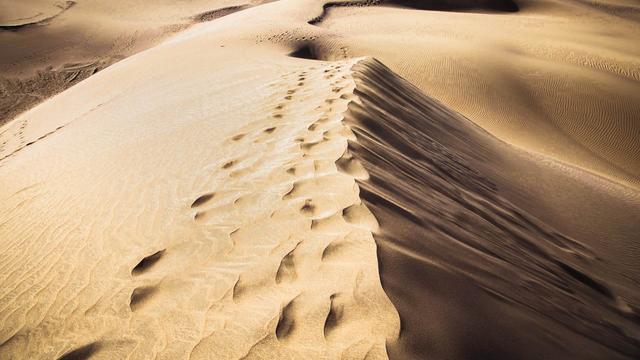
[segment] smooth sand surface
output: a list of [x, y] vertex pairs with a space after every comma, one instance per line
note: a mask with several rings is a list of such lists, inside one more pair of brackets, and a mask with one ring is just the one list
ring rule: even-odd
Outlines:
[[[349, 49], [349, 56], [373, 56], [416, 84], [420, 89], [466, 116], [496, 136], [519, 147], [576, 165], [623, 183], [637, 187], [640, 183], [640, 44], [640, 4], [636, 1], [551, 0], [543, 1], [504, 1], [457, 1], [397, 1], [419, 8], [441, 8], [453, 11], [417, 11], [413, 9], [381, 7], [356, 8], [332, 7], [319, 25], [337, 33], [340, 45]], [[479, 4], [470, 10], [454, 4]], [[513, 13], [507, 3], [517, 4], [519, 10]]]
[[[61, 7], [37, 0], [0, 18], [9, 27], [30, 16], [40, 24], [0, 32], [0, 37], [35, 36], [31, 44], [4, 57], [2, 76], [72, 61], [85, 55], [104, 59], [106, 44], [119, 44], [115, 34], [131, 27], [146, 28], [149, 16], [154, 24], [177, 24], [190, 13], [182, 28], [171, 32], [136, 33], [138, 50], [98, 72], [59, 88], [61, 91], [0, 127], [0, 359], [634, 359], [640, 357], [639, 50], [633, 39], [640, 31], [638, 5], [633, 1], [342, 1], [284, 0], [255, 6], [255, 3], [195, 1], [182, 8], [169, 1], [154, 5], [121, 1], [97, 16], [100, 2], [81, 1], [49, 20]], [[72, 41], [68, 53], [34, 39], [53, 32], [60, 19], [86, 23], [96, 34], [105, 34], [105, 43]], [[58, 80], [42, 79], [44, 88]]]
[[0, 43], [2, 47], [0, 58], [0, 126], [28, 109], [118, 61], [157, 44], [162, 40], [197, 23], [209, 21], [263, 2], [259, 0], [202, 0], [180, 1], [165, 0], [150, 2], [142, 0], [125, 0], [109, 1], [93, 0], [69, 1], [47, 0], [0, 0]]

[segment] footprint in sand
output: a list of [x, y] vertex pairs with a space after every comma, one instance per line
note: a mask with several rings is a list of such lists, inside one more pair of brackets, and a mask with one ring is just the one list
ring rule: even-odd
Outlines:
[[68, 352], [59, 358], [58, 360], [84, 360], [89, 359], [102, 347], [102, 343], [98, 342], [93, 342], [86, 345], [80, 347]]
[[238, 161], [236, 160], [231, 160], [222, 165], [222, 169], [229, 169], [236, 165]]
[[294, 281], [297, 277], [297, 274], [295, 266], [295, 253], [301, 243], [300, 241], [295, 247], [282, 258], [276, 274], [276, 278], [275, 279], [277, 284]]
[[284, 341], [288, 339], [292, 334], [295, 330], [297, 325], [296, 316], [298, 305], [296, 301], [297, 297], [292, 300], [282, 307], [279, 319], [276, 328], [276, 338], [280, 341]]
[[153, 296], [153, 295], [157, 293], [158, 288], [155, 286], [142, 286], [134, 289], [131, 295], [129, 305], [132, 312], [135, 312], [142, 308]]
[[193, 202], [191, 205], [191, 208], [196, 208], [201, 206], [207, 203], [212, 199], [214, 198], [215, 194], [216, 193], [207, 193], [200, 196], [195, 200]]
[[153, 266], [155, 266], [158, 261], [165, 255], [166, 249], [163, 249], [143, 258], [131, 271], [132, 276], [138, 276], [149, 271]]
[[242, 139], [247, 135], [243, 133], [241, 133], [236, 135], [235, 135], [232, 137], [231, 138], [232, 141], [238, 141]]

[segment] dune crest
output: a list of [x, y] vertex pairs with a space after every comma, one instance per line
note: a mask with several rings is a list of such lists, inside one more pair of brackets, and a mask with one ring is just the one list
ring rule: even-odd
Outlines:
[[[518, 81], [505, 74], [495, 56], [530, 67], [533, 53], [546, 47], [517, 42], [498, 47], [484, 26], [542, 37], [547, 34], [534, 25], [556, 24], [553, 29], [585, 29], [589, 26], [566, 22], [560, 9], [596, 11], [581, 1], [356, 1], [284, 0], [263, 5], [232, 1], [211, 8], [204, 1], [151, 13], [136, 8], [136, 17], [167, 15], [159, 23], [174, 26], [176, 12], [191, 29], [94, 74], [99, 62], [68, 64], [60, 76], [74, 85], [0, 126], [0, 358], [33, 359], [271, 359], [275, 358], [312, 359], [632, 359], [640, 357], [640, 246], [640, 193], [635, 185], [635, 137], [623, 131], [634, 113], [635, 55], [576, 66], [573, 79], [599, 79], [621, 94], [610, 107], [588, 101], [602, 89], [578, 86], [565, 93], [583, 107], [570, 107], [566, 118], [542, 114], [535, 109], [563, 110], [563, 101], [547, 103], [532, 90], [549, 78], [525, 72]], [[524, 139], [504, 129], [512, 113], [540, 133]], [[584, 109], [613, 114], [611, 123], [572, 121]], [[487, 102], [495, 94], [482, 87], [488, 81], [505, 87], [505, 102]], [[580, 136], [551, 131], [557, 119], [566, 120]], [[59, 27], [84, 5], [79, 4], [50, 23]], [[550, 135], [551, 153], [536, 151], [542, 134]], [[474, 56], [458, 56], [468, 48], [479, 50]], [[564, 69], [550, 60], [542, 69]], [[591, 137], [603, 123], [605, 137]], [[140, 28], [159, 30], [154, 21]], [[616, 146], [606, 143], [621, 133]], [[458, 112], [478, 115], [468, 119]]]
[[440, 1], [385, 1], [375, 6], [332, 6], [316, 25], [334, 34], [335, 41], [322, 49], [324, 53], [336, 57], [345, 52], [351, 57], [374, 56], [425, 92], [471, 120], [502, 140], [524, 149], [580, 167], [625, 185], [638, 188], [640, 181], [640, 131], [637, 120], [640, 116], [640, 48], [631, 45], [640, 35], [637, 19], [640, 9], [636, 1], [573, 0], [520, 1], [444, 0]]
[[[354, 83], [350, 69], [354, 61], [330, 63], [314, 62], [297, 70], [285, 73], [271, 83], [272, 94], [263, 106], [270, 108], [266, 117], [248, 122], [222, 139], [221, 147], [234, 157], [220, 159], [210, 168], [215, 174], [217, 187], [206, 186], [186, 201], [181, 219], [197, 236], [182, 244], [168, 237], [161, 246], [157, 241], [130, 251], [132, 255], [110, 263], [112, 284], [96, 288], [91, 281], [64, 296], [75, 299], [74, 311], [61, 317], [36, 319], [23, 312], [36, 305], [44, 289], [40, 280], [18, 294], [12, 290], [26, 287], [19, 274], [30, 273], [35, 277], [46, 276], [42, 268], [22, 267], [3, 281], [8, 291], [3, 293], [2, 342], [0, 355], [69, 356], [76, 353], [90, 353], [92, 358], [127, 355], [146, 358], [150, 354], [188, 354], [192, 358], [210, 358], [213, 353], [220, 359], [291, 357], [300, 358], [386, 358], [386, 344], [398, 338], [399, 317], [380, 286], [375, 245], [372, 235], [378, 229], [376, 220], [359, 198], [359, 188], [354, 179], [366, 178], [366, 171], [347, 151], [347, 141], [354, 136], [342, 123], [343, 113], [354, 98]], [[33, 197], [26, 209], [35, 205], [34, 201], [48, 197], [41, 187], [3, 196], [11, 212], [27, 210], [18, 204]], [[98, 239], [77, 237], [70, 233], [48, 233], [50, 239], [72, 237], [85, 244], [76, 257], [93, 247], [107, 245]], [[80, 282], [86, 272], [74, 270], [69, 280], [49, 279], [49, 286], [66, 288], [64, 284]], [[116, 303], [119, 321], [103, 322]], [[177, 333], [184, 326], [200, 329], [196, 333], [181, 335]], [[46, 313], [54, 314], [64, 310], [64, 302], [51, 307]], [[208, 255], [191, 260], [188, 254], [195, 249]], [[5, 264], [15, 261], [10, 252], [3, 251]], [[163, 345], [164, 350], [154, 350], [167, 335], [171, 340]], [[98, 258], [81, 266], [91, 266], [106, 254], [94, 253]], [[148, 333], [157, 334], [143, 342], [135, 340]], [[151, 330], [158, 319], [162, 319], [162, 329]], [[13, 226], [10, 220], [1, 229], [8, 232]], [[29, 242], [37, 241], [26, 232], [23, 239]], [[2, 160], [8, 165], [18, 152]], [[88, 328], [100, 329], [98, 338]], [[77, 339], [71, 343], [64, 341], [72, 335]], [[118, 295], [116, 299], [108, 300], [110, 293]], [[44, 264], [50, 256], [42, 254]]]
[[[461, 116], [425, 95], [377, 61], [367, 59], [354, 67], [357, 100], [348, 110], [344, 120], [358, 140], [350, 141], [349, 151], [368, 172], [368, 179], [360, 181], [361, 197], [379, 220], [381, 229], [377, 234], [383, 286], [400, 312], [404, 335], [391, 348], [392, 357], [401, 359], [426, 357], [467, 359], [480, 358], [633, 358], [640, 355], [639, 309], [634, 305], [639, 300], [634, 281], [616, 273], [612, 259], [592, 239], [563, 233], [539, 218], [540, 214], [528, 204], [517, 205], [502, 186], [498, 172], [509, 172], [516, 162], [523, 167], [539, 167], [540, 174], [557, 178], [541, 161], [499, 141]], [[630, 210], [629, 225], [640, 219], [639, 194], [632, 191], [626, 207]], [[559, 344], [522, 332], [525, 327], [533, 333], [549, 332]], [[508, 183], [520, 191], [531, 190], [531, 186], [509, 177]], [[492, 314], [507, 313], [515, 310], [520, 317], [493, 318]], [[629, 251], [636, 251], [632, 234], [624, 242]], [[418, 317], [415, 309], [433, 307]], [[429, 323], [430, 315], [438, 317], [437, 326]], [[582, 171], [582, 182], [594, 176]], [[484, 329], [482, 342], [474, 337]], [[610, 186], [606, 180], [592, 187]], [[469, 300], [468, 295], [477, 300], [475, 309]], [[441, 291], [449, 291], [447, 298], [441, 300]], [[523, 354], [522, 348], [532, 349]]]

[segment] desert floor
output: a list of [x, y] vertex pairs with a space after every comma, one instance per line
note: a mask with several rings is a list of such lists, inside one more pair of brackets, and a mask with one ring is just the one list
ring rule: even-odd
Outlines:
[[640, 359], [640, 2], [633, 0], [503, 0], [364, 1], [292, 0], [268, 1], [215, 0], [103, 1], [0, 0], [0, 359]]

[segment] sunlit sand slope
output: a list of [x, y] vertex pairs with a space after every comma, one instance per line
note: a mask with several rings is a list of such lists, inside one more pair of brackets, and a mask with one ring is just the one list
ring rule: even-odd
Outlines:
[[[194, 27], [164, 43], [114, 64], [0, 127], [0, 358], [14, 359], [425, 359], [563, 359], [632, 359], [640, 357], [640, 245], [640, 193], [627, 178], [566, 159], [521, 149], [501, 140], [416, 87], [372, 57], [350, 58], [354, 49], [337, 30], [327, 28], [336, 7], [324, 1], [280, 1], [246, 10]], [[464, 13], [472, 18], [490, 10], [514, 13], [507, 2], [482, 2], [483, 6], [444, 1], [477, 13]], [[375, 11], [426, 11], [378, 7], [378, 1], [348, 1], [341, 5], [366, 5]]]
[[463, 0], [443, 1], [386, 1], [377, 6], [359, 7], [332, 6], [328, 8], [323, 19], [315, 24], [334, 33], [334, 41], [329, 52], [334, 59], [343, 56], [374, 56], [425, 92], [466, 116], [499, 138], [522, 148], [549, 156], [595, 172], [620, 182], [638, 187], [640, 176], [640, 49], [637, 44], [640, 33], [640, 6], [637, 1], [557, 0], [506, 0], [484, 1]]
[[21, 113], [118, 61], [157, 44], [162, 40], [197, 23], [211, 21], [234, 12], [242, 10], [264, 1], [258, 0], [194, 0], [177, 2], [172, 0], [164, 0], [151, 2], [140, 0], [62, 0], [0, 0], [0, 125], [11, 120]]

